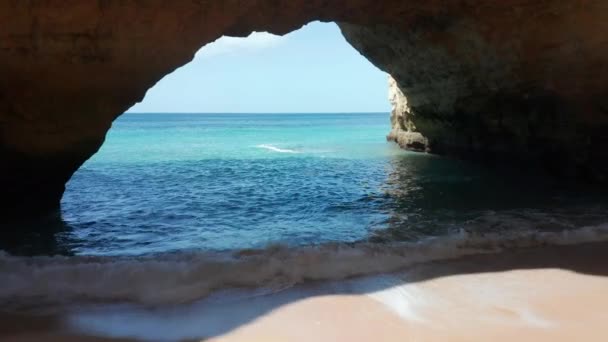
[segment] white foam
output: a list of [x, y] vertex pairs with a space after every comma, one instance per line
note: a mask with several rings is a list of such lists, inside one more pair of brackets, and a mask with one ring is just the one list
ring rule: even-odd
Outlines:
[[270, 144], [259, 144], [261, 145], [257, 145], [256, 147], [265, 149], [280, 153], [299, 153], [301, 152], [289, 149], [285, 149], [274, 146]]
[[540, 328], [545, 329], [550, 329], [556, 327], [556, 323], [543, 317], [532, 311], [528, 307], [519, 312], [520, 317], [525, 323], [531, 326]]
[[474, 254], [499, 252], [505, 249], [552, 244], [560, 245], [599, 241], [608, 241], [608, 224], [556, 232], [524, 231], [478, 235], [474, 236], [464, 232], [414, 243], [406, 242], [387, 244], [357, 243], [353, 245], [329, 244], [313, 247], [291, 248], [276, 246], [260, 250], [249, 250], [223, 255], [198, 252], [188, 252], [140, 257], [93, 257], [87, 256], [19, 257], [0, 252], [0, 307], [15, 303], [31, 302], [40, 304], [86, 301], [121, 302], [125, 301], [153, 305], [189, 302], [199, 299], [218, 289], [240, 287], [258, 287], [283, 288], [309, 280], [337, 280], [355, 276], [393, 272], [414, 264], [447, 259]]
[[[421, 323], [426, 322], [426, 319], [421, 316], [418, 309], [423, 306], [428, 305], [432, 299], [422, 290], [415, 284], [404, 282], [401, 278], [385, 276], [378, 276], [365, 279], [356, 283], [356, 289], [365, 291], [372, 298], [376, 300], [404, 319], [410, 321]], [[381, 288], [381, 290], [376, 289]]]

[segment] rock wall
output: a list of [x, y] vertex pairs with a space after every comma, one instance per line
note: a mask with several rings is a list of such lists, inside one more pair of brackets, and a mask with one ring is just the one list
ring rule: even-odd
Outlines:
[[413, 114], [408, 104], [407, 99], [399, 87], [395, 79], [389, 75], [389, 101], [391, 105], [391, 111], [390, 115], [391, 129], [387, 136], [387, 140], [396, 142], [401, 147], [408, 150], [423, 152], [429, 152], [428, 139], [424, 137], [421, 133], [417, 131], [413, 118]]
[[597, 180], [605, 175], [607, 143], [603, 133], [608, 124], [607, 82], [608, 76], [608, 3], [597, 0], [513, 0], [497, 1], [475, 0], [452, 1], [446, 0], [218, 0], [0, 0], [0, 189], [0, 217], [37, 215], [57, 209], [66, 182], [77, 168], [100, 147], [113, 120], [145, 95], [146, 91], [165, 75], [191, 60], [199, 48], [223, 35], [244, 36], [255, 30], [282, 34], [292, 31], [313, 20], [338, 21], [349, 42], [373, 63], [393, 76], [408, 102], [407, 113], [413, 120], [402, 120], [406, 134], [399, 134], [404, 147], [441, 153], [502, 158], [511, 155], [524, 155], [530, 160], [541, 159]]
[[[464, 17], [453, 17], [446, 10], [435, 16], [409, 22], [407, 30], [402, 26], [340, 24], [342, 32], [350, 43], [373, 63], [390, 74], [407, 100], [407, 107], [393, 106], [393, 129], [388, 137], [404, 147], [417, 150], [423, 149], [434, 153], [449, 154], [492, 162], [522, 162], [533, 168], [541, 168], [554, 174], [589, 181], [604, 181], [608, 171], [608, 138], [605, 133], [608, 126], [608, 37], [599, 33], [608, 30], [608, 4], [597, 1], [572, 2], [568, 1], [494, 1], [481, 4]], [[398, 91], [394, 93], [399, 103], [405, 103]], [[419, 132], [426, 140], [412, 134]], [[501, 6], [510, 3], [509, 9]]]

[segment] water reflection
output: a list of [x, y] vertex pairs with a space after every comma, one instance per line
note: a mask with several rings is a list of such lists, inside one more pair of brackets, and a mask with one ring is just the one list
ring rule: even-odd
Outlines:
[[[522, 230], [562, 230], [608, 222], [607, 195], [579, 187], [571, 188], [540, 176], [518, 174], [512, 170], [494, 170], [470, 163], [422, 154], [408, 154], [380, 160], [351, 160], [315, 158], [303, 159], [278, 159], [271, 163], [263, 161], [214, 160], [174, 165], [168, 169], [179, 171], [170, 174], [156, 173], [158, 167], [121, 170], [121, 185], [93, 173], [81, 173], [79, 191], [73, 191], [64, 209], [64, 217], [0, 227], [0, 249], [16, 255], [70, 255], [74, 254], [133, 255], [191, 249], [220, 250], [249, 248], [248, 241], [259, 240], [297, 245], [316, 244], [333, 241], [354, 242], [363, 240], [377, 242], [412, 241], [461, 232], [477, 234], [498, 233]], [[192, 179], [201, 174], [197, 169], [218, 173], [211, 181]], [[261, 248], [266, 245], [260, 243], [250, 248]]]
[[25, 256], [40, 255], [73, 255], [70, 247], [73, 243], [73, 237], [70, 237], [70, 233], [73, 229], [58, 215], [42, 219], [17, 222], [5, 223], [0, 226], [0, 249], [13, 255], [21, 255]]
[[370, 240], [376, 242], [411, 240], [456, 233], [462, 231], [480, 234], [499, 231], [525, 229], [555, 230], [573, 228], [606, 222], [608, 218], [606, 195], [596, 190], [583, 188], [580, 184], [561, 184], [558, 179], [546, 178], [539, 174], [522, 173], [515, 167], [507, 169], [491, 169], [477, 164], [426, 155], [393, 158], [383, 191], [386, 198], [383, 205], [389, 216], [384, 229], [378, 229], [371, 232]]

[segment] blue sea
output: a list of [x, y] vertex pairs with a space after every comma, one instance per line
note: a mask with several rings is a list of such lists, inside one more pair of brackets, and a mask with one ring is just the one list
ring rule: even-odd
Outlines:
[[[385, 140], [389, 127], [389, 113], [345, 113], [341, 114], [125, 114], [115, 121], [102, 148], [71, 178], [62, 202], [62, 215], [70, 230], [65, 237], [69, 250], [76, 254], [93, 255], [136, 255], [184, 250], [234, 250], [248, 248], [263, 248], [274, 243], [290, 246], [315, 245], [331, 242], [414, 240], [457, 233], [463, 229], [483, 232], [499, 229], [528, 229], [538, 215], [550, 215], [552, 209], [588, 205], [566, 192], [557, 191], [537, 179], [517, 179], [508, 181], [506, 175], [479, 166], [427, 154], [408, 152]], [[560, 223], [560, 228], [581, 225], [575, 220], [588, 218], [588, 209]], [[522, 222], [501, 221], [484, 226], [483, 219], [491, 219], [497, 215], [518, 216]]]
[[388, 125], [388, 113], [375, 114], [126, 114], [116, 120], [101, 150], [79, 170], [68, 184], [62, 205], [64, 219], [73, 228], [73, 251], [79, 254], [141, 254], [189, 249], [218, 250], [257, 248], [276, 243], [292, 245], [317, 244], [330, 241], [351, 242], [365, 239], [371, 231], [385, 226], [391, 210], [387, 197], [387, 185], [399, 159], [411, 155], [384, 140]]
[[298, 114], [124, 114], [115, 121], [101, 149], [72, 176], [62, 200], [60, 223], [48, 231], [38, 229], [31, 235], [3, 238], [0, 242], [0, 303], [31, 299], [36, 304], [93, 301], [129, 301], [150, 304], [181, 303], [200, 299], [217, 290], [234, 287], [260, 287], [282, 288], [309, 280], [337, 280], [355, 276], [396, 271], [415, 264], [473, 254], [499, 252], [505, 249], [608, 240], [608, 215], [606, 195], [538, 175], [532, 175], [523, 167], [495, 168], [424, 153], [407, 152], [385, 139], [390, 127], [388, 113]]

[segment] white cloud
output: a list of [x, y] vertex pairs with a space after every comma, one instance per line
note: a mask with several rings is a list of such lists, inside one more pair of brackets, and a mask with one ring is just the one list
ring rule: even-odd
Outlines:
[[253, 32], [247, 37], [232, 37], [224, 36], [211, 43], [208, 44], [199, 50], [196, 54], [195, 58], [202, 58], [237, 52], [259, 50], [275, 46], [282, 42], [287, 38], [284, 36], [280, 36], [264, 32]]

